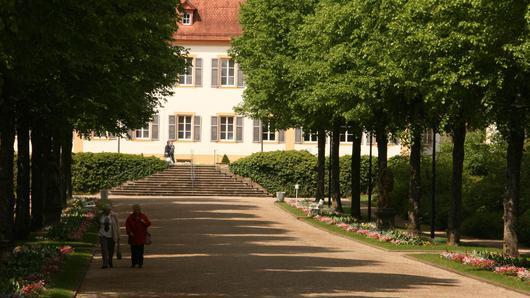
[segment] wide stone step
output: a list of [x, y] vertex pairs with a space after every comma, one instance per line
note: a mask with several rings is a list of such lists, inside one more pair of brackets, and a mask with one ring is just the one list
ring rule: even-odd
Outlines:
[[[149, 196], [149, 195], [160, 196], [235, 196], [258, 197], [271, 197], [268, 193], [260, 189], [220, 171], [212, 166], [198, 166], [194, 167], [192, 176], [191, 166], [182, 166], [172, 166], [166, 170], [136, 181], [130, 181], [111, 190], [109, 194], [116, 195]], [[192, 183], [192, 177], [196, 178]]]

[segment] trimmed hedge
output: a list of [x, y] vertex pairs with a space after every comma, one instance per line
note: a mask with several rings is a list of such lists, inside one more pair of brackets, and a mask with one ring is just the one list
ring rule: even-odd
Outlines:
[[[264, 187], [271, 193], [278, 191], [285, 191], [288, 196], [295, 196], [294, 185], [298, 183], [300, 187], [298, 195], [301, 197], [314, 197], [316, 190], [316, 183], [317, 175], [316, 171], [317, 163], [317, 157], [306, 151], [274, 151], [272, 152], [255, 153], [230, 164], [230, 170], [234, 173], [238, 175], [250, 178]], [[340, 159], [340, 175], [341, 192], [344, 197], [351, 196], [351, 156], [342, 156]], [[369, 158], [363, 155], [361, 162], [361, 169], [362, 173], [361, 182], [361, 189], [366, 190], [368, 186], [368, 174]], [[328, 183], [328, 178], [329, 160], [327, 157], [326, 162], [325, 185], [325, 190], [327, 193]], [[375, 156], [372, 161], [373, 167], [373, 178], [376, 174], [377, 158]]]
[[316, 184], [316, 157], [306, 151], [275, 151], [273, 152], [265, 152], [255, 153], [247, 157], [238, 160], [230, 164], [230, 170], [234, 173], [241, 176], [250, 178], [264, 187], [268, 192], [273, 193], [280, 191], [285, 191], [288, 196], [295, 196], [294, 185], [298, 183], [300, 187], [298, 195], [302, 197], [314, 196]]
[[134, 155], [114, 153], [77, 153], [73, 155], [72, 176], [73, 191], [77, 193], [93, 193], [105, 188], [109, 188], [120, 185], [126, 181], [140, 179], [167, 168], [167, 163], [159, 158], [153, 157], [145, 157], [141, 155]]

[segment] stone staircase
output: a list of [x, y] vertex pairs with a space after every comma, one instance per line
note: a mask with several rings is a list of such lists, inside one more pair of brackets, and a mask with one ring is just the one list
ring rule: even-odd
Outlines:
[[193, 166], [193, 174], [191, 165], [176, 165], [168, 168], [168, 169], [136, 181], [130, 181], [111, 190], [109, 194], [114, 195], [141, 196], [227, 196], [250, 197], [270, 197], [270, 194], [260, 187], [233, 175], [227, 172], [224, 172], [214, 166]]

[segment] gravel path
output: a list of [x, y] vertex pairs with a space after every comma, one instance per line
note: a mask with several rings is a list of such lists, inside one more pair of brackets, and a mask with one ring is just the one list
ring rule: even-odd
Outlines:
[[114, 205], [122, 224], [132, 204], [140, 203], [154, 225], [149, 229], [153, 236], [153, 245], [147, 246], [144, 269], [130, 268], [128, 247], [122, 230], [122, 242], [123, 260], [115, 261], [115, 269], [100, 269], [100, 258], [97, 254], [83, 283], [78, 297], [349, 297], [522, 297], [526, 296], [423, 264], [403, 257], [400, 253], [384, 252], [320, 230], [300, 221], [276, 207], [272, 199], [256, 198], [209, 198], [113, 198]]

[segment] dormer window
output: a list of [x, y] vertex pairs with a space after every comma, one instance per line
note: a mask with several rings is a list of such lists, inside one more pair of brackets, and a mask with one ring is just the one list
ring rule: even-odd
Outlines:
[[185, 11], [182, 16], [182, 24], [185, 25], [192, 25], [192, 14], [189, 12]]

